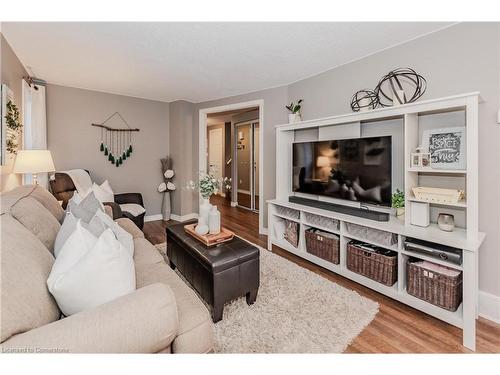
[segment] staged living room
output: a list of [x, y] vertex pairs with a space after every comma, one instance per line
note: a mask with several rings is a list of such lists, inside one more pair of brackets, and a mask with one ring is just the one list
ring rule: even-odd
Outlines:
[[[462, 22], [276, 22], [234, 23], [213, 22], [1, 22], [1, 353], [236, 353], [500, 353], [500, 208], [498, 163], [500, 159], [500, 23]], [[294, 37], [293, 46], [284, 43], [285, 35]]]

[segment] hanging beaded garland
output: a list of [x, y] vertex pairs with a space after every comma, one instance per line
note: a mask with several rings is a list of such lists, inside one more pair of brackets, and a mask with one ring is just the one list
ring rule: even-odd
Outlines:
[[[140, 131], [138, 128], [131, 128], [122, 116], [117, 111], [100, 124], [90, 124], [93, 126], [101, 128], [101, 141], [99, 147], [99, 152], [102, 152], [109, 162], [117, 167], [121, 166], [125, 160], [131, 157], [133, 151], [132, 142], [132, 133]], [[104, 124], [116, 116], [126, 125], [126, 128], [112, 128]]]

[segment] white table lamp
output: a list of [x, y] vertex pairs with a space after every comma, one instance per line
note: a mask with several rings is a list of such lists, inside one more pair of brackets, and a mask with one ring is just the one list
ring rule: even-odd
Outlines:
[[48, 172], [55, 171], [55, 169], [50, 150], [20, 150], [17, 155], [14, 164], [13, 173], [26, 174], [33, 174], [33, 180], [34, 184], [38, 184], [37, 177], [37, 173], [43, 173]]

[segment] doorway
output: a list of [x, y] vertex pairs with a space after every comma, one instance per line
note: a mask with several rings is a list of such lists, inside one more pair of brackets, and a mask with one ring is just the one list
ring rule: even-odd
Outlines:
[[223, 128], [218, 127], [216, 128], [209, 128], [208, 133], [209, 144], [208, 145], [208, 156], [209, 170], [215, 177], [219, 178], [223, 177], [224, 172], [223, 167], [224, 150], [223, 135]]
[[[232, 187], [230, 191], [226, 193], [226, 198], [230, 207], [234, 207], [240, 210], [244, 207], [258, 218], [259, 228], [259, 234], [266, 234], [267, 230], [264, 228], [263, 169], [259, 165], [261, 160], [263, 160], [263, 135], [261, 128], [263, 125], [264, 101], [260, 99], [252, 101], [232, 104], [208, 108], [203, 108], [199, 110], [199, 157], [198, 166], [201, 173], [208, 172], [210, 168], [210, 164], [218, 164], [217, 156], [210, 157], [210, 128], [216, 121], [220, 124], [224, 124], [223, 141], [225, 150], [222, 170], [225, 171], [223, 177], [231, 175], [232, 180]], [[235, 174], [237, 154], [235, 139], [237, 137], [235, 124], [244, 121], [257, 124], [253, 126], [251, 139], [253, 143], [252, 147], [254, 151], [252, 164], [253, 168], [252, 174], [251, 187], [247, 190], [255, 192], [248, 195], [249, 199], [249, 204], [239, 206], [237, 195], [238, 186], [237, 188]], [[236, 112], [247, 113], [247, 117], [228, 120], [226, 116], [235, 114]], [[257, 111], [256, 116], [248, 117], [248, 113], [253, 110]], [[215, 138], [218, 137], [217, 133], [212, 133]], [[214, 140], [214, 145], [219, 141]], [[248, 175], [250, 181], [250, 172]], [[254, 210], [250, 210], [253, 206]], [[230, 153], [228, 156], [228, 149]]]
[[259, 211], [259, 121], [251, 121], [235, 124], [236, 160], [236, 166], [235, 175], [237, 190], [237, 202], [239, 206], [257, 212]]

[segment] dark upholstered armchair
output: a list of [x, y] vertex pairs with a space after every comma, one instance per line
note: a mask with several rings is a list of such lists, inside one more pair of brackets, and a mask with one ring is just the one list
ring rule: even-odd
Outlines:
[[[139, 215], [135, 216], [128, 212], [124, 211], [120, 208], [120, 205], [125, 204], [137, 204], [144, 207], [143, 199], [141, 193], [122, 193], [114, 195], [115, 202], [106, 202], [103, 204], [110, 206], [113, 212], [113, 219], [117, 219], [123, 217], [129, 218], [131, 220], [142, 230], [144, 223], [145, 212]], [[50, 186], [52, 194], [60, 201], [62, 201], [62, 207], [65, 209], [69, 201], [73, 195], [76, 188], [70, 176], [66, 173], [56, 172], [50, 181]]]

